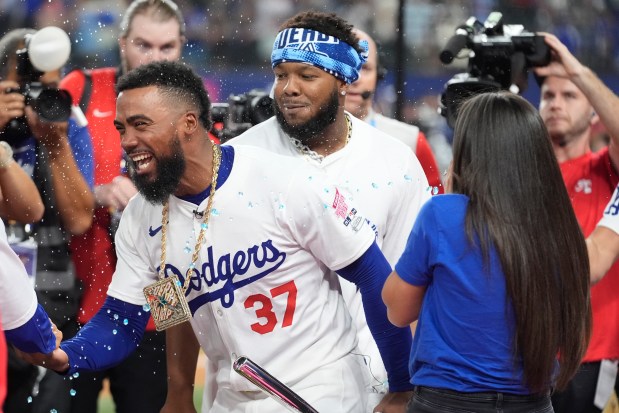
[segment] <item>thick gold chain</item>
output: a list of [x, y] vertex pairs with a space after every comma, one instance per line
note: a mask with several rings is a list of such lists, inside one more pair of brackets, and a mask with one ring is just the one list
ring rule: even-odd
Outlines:
[[[201, 224], [201, 228], [198, 236], [196, 242], [192, 256], [192, 260], [186, 273], [183, 288], [183, 293], [187, 290], [191, 274], [199, 257], [199, 254], [205, 235], [212, 209], [213, 201], [216, 190], [219, 168], [221, 161], [221, 148], [217, 145], [212, 143], [213, 152], [212, 169], [211, 190], [204, 215], [204, 220]], [[169, 220], [169, 203], [167, 200], [164, 204], [162, 213], [161, 258], [159, 273], [159, 278], [163, 280], [165, 271], [167, 228]]]

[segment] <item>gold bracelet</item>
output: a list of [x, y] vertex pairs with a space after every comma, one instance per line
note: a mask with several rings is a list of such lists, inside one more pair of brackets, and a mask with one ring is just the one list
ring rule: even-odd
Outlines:
[[13, 152], [12, 148], [8, 143], [4, 141], [0, 141], [0, 147], [1, 145], [4, 149], [4, 153], [5, 152], [3, 157], [0, 157], [0, 169], [4, 169], [4, 168], [8, 167], [13, 160]]

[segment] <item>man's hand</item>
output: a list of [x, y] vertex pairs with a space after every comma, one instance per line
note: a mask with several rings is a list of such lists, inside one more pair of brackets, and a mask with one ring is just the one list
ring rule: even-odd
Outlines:
[[21, 94], [17, 92], [7, 93], [7, 90], [12, 89], [19, 89], [19, 84], [13, 81], [5, 80], [0, 82], [0, 130], [2, 130], [12, 119], [20, 117], [24, 115], [25, 101], [25, 97]]
[[35, 138], [45, 146], [50, 153], [54, 153], [58, 151], [64, 143], [68, 145], [68, 122], [47, 122], [41, 121], [39, 117], [31, 107], [27, 106], [25, 112], [28, 124]]
[[50, 318], [50, 320], [52, 327], [52, 331], [56, 339], [56, 349], [58, 349], [63, 337], [63, 334], [51, 320]]
[[69, 362], [67, 354], [61, 349], [57, 347], [53, 352], [48, 354], [36, 353], [25, 353], [17, 349], [15, 349], [17, 355], [25, 361], [31, 364], [41, 366], [55, 371], [61, 373], [66, 372], [69, 368]]
[[568, 49], [555, 35], [549, 33], [541, 32], [537, 34], [544, 36], [545, 43], [551, 48], [551, 61], [549, 65], [541, 67], [536, 67], [532, 70], [540, 77], [555, 76], [571, 79], [582, 74], [586, 67], [577, 60]]
[[128, 202], [137, 192], [137, 190], [131, 180], [124, 176], [120, 175], [115, 177], [110, 183], [96, 186], [94, 192], [97, 206], [109, 207], [110, 209], [120, 211], [124, 210]]
[[409, 391], [405, 392], [390, 392], [385, 395], [381, 401], [373, 410], [374, 413], [405, 413], [408, 403], [413, 395], [413, 391]]

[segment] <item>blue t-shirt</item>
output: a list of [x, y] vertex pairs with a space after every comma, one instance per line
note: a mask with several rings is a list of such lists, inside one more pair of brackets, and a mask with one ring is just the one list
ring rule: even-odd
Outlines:
[[[79, 127], [72, 118], [68, 120], [68, 140], [77, 166], [91, 190], [94, 186], [94, 163], [92, 143], [87, 127]], [[17, 148], [13, 148], [14, 152], [14, 158], [19, 165], [32, 177], [36, 160], [36, 139], [32, 137], [27, 139]]]
[[530, 394], [529, 389], [523, 383], [523, 371], [521, 358], [514, 362], [512, 351], [512, 339], [515, 327], [512, 303], [506, 296], [505, 280], [499, 258], [494, 247], [490, 252], [489, 271], [484, 271], [483, 257], [479, 248], [471, 245], [465, 231], [465, 219], [469, 198], [463, 194], [435, 195], [422, 207], [408, 240], [405, 251], [395, 267], [396, 272], [404, 281], [417, 286], [427, 286], [412, 347], [409, 365], [412, 384], [465, 392], [482, 392], [493, 391], [520, 394]]

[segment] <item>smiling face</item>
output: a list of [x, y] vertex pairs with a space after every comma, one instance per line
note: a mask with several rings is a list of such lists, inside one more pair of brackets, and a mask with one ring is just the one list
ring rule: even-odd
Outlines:
[[155, 86], [126, 90], [118, 95], [115, 125], [120, 134], [122, 147], [129, 157], [130, 175], [142, 195], [153, 204], [162, 203], [177, 190], [186, 168], [186, 163], [181, 139], [178, 132], [182, 122], [184, 109], [170, 110], [171, 105]]
[[181, 56], [184, 39], [181, 35], [179, 22], [174, 18], [164, 21], [158, 21], [147, 15], [139, 14], [132, 19], [130, 29], [126, 36], [119, 39], [119, 43], [123, 68], [126, 72], [144, 64], [156, 61], [174, 61], [179, 60]]
[[291, 136], [296, 138], [305, 143], [312, 138], [320, 134], [335, 121], [339, 107], [339, 92], [343, 83], [321, 69], [304, 63], [282, 63], [274, 68], [275, 79], [274, 94], [276, 116], [283, 130]]

